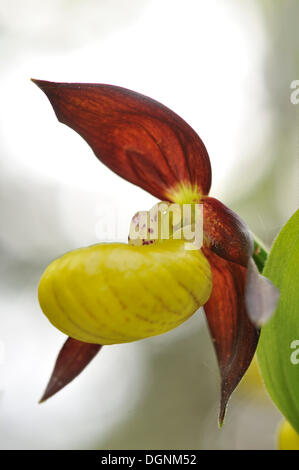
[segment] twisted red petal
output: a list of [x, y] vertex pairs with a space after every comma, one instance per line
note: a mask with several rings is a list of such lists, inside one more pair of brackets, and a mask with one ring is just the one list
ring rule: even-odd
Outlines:
[[253, 252], [253, 239], [246, 225], [239, 216], [215, 198], [208, 197], [203, 200], [203, 218], [204, 244], [219, 256], [229, 261], [232, 261], [246, 267]]
[[63, 388], [81, 373], [102, 347], [101, 345], [86, 343], [76, 340], [72, 338], [68, 338], [59, 353], [51, 377], [44, 393], [39, 403], [43, 402], [55, 394]]
[[249, 366], [254, 355], [258, 342], [259, 332], [250, 321], [246, 311], [245, 298], [245, 289], [247, 270], [241, 266], [226, 260], [220, 257], [208, 249], [202, 248], [211, 265], [213, 281], [213, 289], [210, 297], [204, 308], [210, 332], [215, 348], [221, 375], [221, 399], [219, 419], [220, 425], [222, 425], [228, 400]]
[[162, 200], [170, 199], [169, 192], [179, 184], [185, 183], [189, 186], [196, 187], [201, 194], [208, 194], [211, 182], [211, 172], [209, 156], [203, 143], [199, 137], [185, 121], [165, 106], [141, 94], [115, 86], [99, 84], [59, 83], [37, 80], [33, 80], [45, 93], [49, 99], [59, 121], [67, 125], [79, 133], [91, 147], [98, 158], [118, 175], [139, 186]]
[[239, 216], [215, 198], [206, 197], [203, 202], [203, 217], [204, 245], [223, 259], [239, 264], [241, 266], [248, 268], [248, 272], [245, 295], [247, 311], [251, 320], [259, 327], [268, 320], [275, 310], [278, 301], [279, 295], [277, 288], [268, 280], [259, 274], [255, 264], [251, 257], [253, 252], [253, 238], [246, 225]]

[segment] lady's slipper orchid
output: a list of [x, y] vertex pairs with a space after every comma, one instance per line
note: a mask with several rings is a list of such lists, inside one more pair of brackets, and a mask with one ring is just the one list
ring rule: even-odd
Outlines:
[[[87, 142], [101, 161], [120, 176], [142, 188], [166, 203], [185, 204], [203, 204], [203, 248], [186, 251], [184, 240], [176, 240], [174, 236], [164, 241], [159, 235], [156, 243], [151, 243], [150, 237], [140, 237], [138, 242], [129, 238], [129, 244], [100, 244], [71, 252], [53, 262], [44, 273], [39, 286], [39, 300], [42, 309], [52, 323], [70, 337], [60, 352], [51, 378], [42, 400], [49, 398], [78, 375], [103, 345], [137, 340], [165, 332], [177, 326], [203, 306], [218, 359], [222, 382], [220, 420], [222, 424], [228, 399], [249, 366], [257, 346], [260, 325], [273, 313], [278, 297], [276, 288], [259, 274], [252, 259], [253, 239], [244, 222], [232, 211], [216, 199], [208, 196], [211, 183], [211, 170], [209, 156], [201, 139], [185, 121], [163, 105], [147, 97], [123, 88], [108, 85], [56, 83], [34, 80], [49, 98], [58, 119], [79, 133]], [[131, 229], [138, 220], [138, 215], [133, 218]]]

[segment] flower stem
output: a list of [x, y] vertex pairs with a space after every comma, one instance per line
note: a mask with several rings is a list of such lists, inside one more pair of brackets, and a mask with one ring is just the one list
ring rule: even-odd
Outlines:
[[268, 253], [262, 242], [255, 236], [254, 237], [254, 246], [253, 259], [255, 262], [260, 273], [262, 273], [263, 270], [268, 256]]

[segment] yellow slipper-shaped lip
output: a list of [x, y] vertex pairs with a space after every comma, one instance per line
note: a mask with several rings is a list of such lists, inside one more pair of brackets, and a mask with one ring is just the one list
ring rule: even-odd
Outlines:
[[40, 281], [38, 294], [41, 308], [52, 324], [69, 336], [82, 341], [101, 344], [125, 343], [164, 333], [176, 327], [191, 316], [201, 306], [208, 300], [212, 287], [211, 271], [209, 263], [200, 250], [185, 250], [185, 241], [158, 241], [154, 245], [136, 246], [118, 243], [95, 245], [70, 252], [52, 262], [45, 271]]

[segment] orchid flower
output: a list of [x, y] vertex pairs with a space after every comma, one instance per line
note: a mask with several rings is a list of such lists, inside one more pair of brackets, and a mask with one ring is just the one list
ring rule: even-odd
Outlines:
[[[37, 80], [33, 80], [48, 97], [59, 121], [67, 125], [80, 134], [90, 146], [99, 160], [120, 176], [148, 192], [167, 204], [201, 204], [203, 208], [203, 247], [193, 250], [185, 250], [184, 240], [177, 240], [174, 236], [167, 240], [158, 239], [154, 244], [143, 238], [137, 243], [129, 239], [129, 243], [99, 244], [73, 251], [52, 262], [43, 275], [39, 287], [39, 302], [44, 313], [55, 326], [69, 337], [59, 354], [49, 383], [41, 401], [49, 398], [79, 374], [104, 345], [134, 341], [166, 332], [178, 326], [203, 306], [212, 340], [215, 348], [221, 375], [221, 399], [219, 421], [222, 425], [228, 400], [249, 366], [257, 346], [260, 327], [273, 313], [278, 299], [277, 290], [269, 281], [260, 275], [252, 258], [254, 246], [253, 238], [246, 225], [234, 212], [209, 194], [211, 183], [211, 168], [209, 156], [201, 139], [185, 121], [165, 106], [141, 94], [115, 86], [99, 84], [59, 83]], [[133, 218], [132, 226], [136, 228], [139, 214]]]

